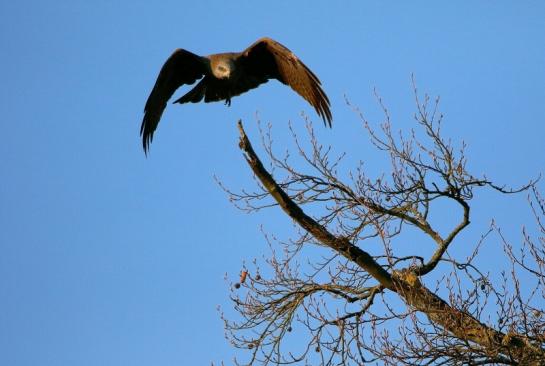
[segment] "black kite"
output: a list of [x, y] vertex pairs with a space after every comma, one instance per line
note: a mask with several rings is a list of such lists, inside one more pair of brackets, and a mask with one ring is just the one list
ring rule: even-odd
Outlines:
[[225, 53], [215, 54], [203, 57], [182, 49], [175, 50], [162, 67], [155, 84], [146, 103], [140, 133], [142, 137], [144, 151], [147, 153], [155, 131], [168, 101], [179, 86], [193, 84], [197, 79], [201, 79], [199, 83], [174, 103], [200, 102], [204, 98], [204, 102], [211, 102], [225, 100], [225, 104], [230, 105], [232, 97], [237, 96], [266, 82], [270, 79], [276, 79], [289, 86], [311, 104], [322, 118], [325, 124], [331, 126], [332, 115], [329, 108], [329, 100], [322, 88], [319, 80], [315, 74], [287, 48], [270, 38], [261, 38], [245, 50], [237, 53]]

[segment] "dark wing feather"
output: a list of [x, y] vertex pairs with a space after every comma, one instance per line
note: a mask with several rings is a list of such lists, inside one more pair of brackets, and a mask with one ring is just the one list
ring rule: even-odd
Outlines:
[[321, 87], [321, 83], [315, 74], [287, 48], [281, 44], [269, 38], [261, 38], [243, 52], [239, 58], [239, 62], [244, 68], [244, 74], [247, 80], [251, 78], [258, 80], [274, 78], [289, 86], [312, 105], [325, 124], [331, 126], [332, 117], [329, 99]]
[[256, 69], [255, 59], [245, 57], [242, 53], [237, 60], [237, 71], [233, 82], [228, 85], [229, 96], [232, 97], [237, 96], [250, 90], [256, 88], [275, 76], [268, 76], [259, 68]]
[[144, 115], [140, 131], [142, 138], [143, 147], [146, 155], [149, 149], [149, 145], [153, 139], [153, 135], [159, 123], [160, 119], [168, 101], [177, 88], [185, 84], [192, 84], [198, 79], [202, 78], [207, 71], [206, 63], [207, 59], [182, 49], [177, 49], [167, 60], [161, 69], [155, 84], [149, 96], [144, 109]]

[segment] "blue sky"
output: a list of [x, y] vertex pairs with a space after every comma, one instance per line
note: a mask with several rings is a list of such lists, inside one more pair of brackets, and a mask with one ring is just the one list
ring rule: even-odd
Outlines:
[[[381, 121], [373, 91], [375, 87], [391, 110], [396, 130], [413, 128], [412, 72], [420, 90], [441, 96], [445, 122], [444, 131], [454, 139], [467, 141], [470, 164], [475, 174], [484, 173], [499, 183], [518, 185], [544, 172], [545, 108], [545, 4], [541, 1], [374, 2], [352, 1], [333, 6], [331, 2], [181, 1], [148, 2], [132, 1], [4, 1], [0, 3], [0, 33], [2, 85], [0, 92], [2, 142], [0, 149], [0, 365], [178, 365], [230, 361], [235, 352], [227, 345], [216, 307], [230, 308], [225, 272], [233, 279], [245, 261], [269, 253], [259, 227], [287, 238], [293, 229], [290, 221], [274, 208], [251, 216], [236, 210], [214, 180], [214, 174], [231, 188], [252, 188], [254, 183], [237, 147], [236, 120], [243, 118], [249, 136], [257, 138], [256, 114], [274, 125], [275, 143], [281, 151], [290, 144], [288, 121], [303, 132], [302, 110], [315, 120], [319, 139], [355, 159], [364, 159], [371, 170], [382, 170], [363, 132], [360, 121], [344, 102], [345, 95], [373, 121]], [[289, 47], [319, 76], [332, 102], [333, 130], [326, 130], [308, 105], [287, 88], [274, 81], [235, 99], [229, 109], [221, 103], [168, 106], [146, 159], [138, 136], [143, 106], [163, 62], [178, 46], [200, 54], [242, 50], [261, 36], [273, 37]], [[514, 240], [529, 217], [524, 195], [504, 197], [485, 191], [476, 201], [472, 226], [465, 237], [472, 244], [494, 216]], [[502, 254], [492, 242], [491, 253]]]

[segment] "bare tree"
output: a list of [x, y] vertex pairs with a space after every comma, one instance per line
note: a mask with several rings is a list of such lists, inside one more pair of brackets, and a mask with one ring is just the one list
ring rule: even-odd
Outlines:
[[[227, 336], [236, 347], [248, 350], [249, 357], [243, 364], [311, 364], [334, 365], [354, 364], [421, 365], [545, 365], [545, 316], [543, 309], [545, 294], [545, 203], [532, 182], [516, 190], [497, 185], [485, 177], [476, 176], [468, 171], [464, 143], [457, 147], [441, 133], [442, 116], [438, 110], [439, 100], [419, 99], [415, 88], [417, 129], [404, 134], [393, 132], [389, 114], [381, 99], [377, 97], [384, 114], [384, 121], [377, 130], [359, 113], [372, 144], [390, 159], [390, 171], [377, 178], [370, 177], [363, 163], [344, 175], [337, 169], [344, 155], [334, 158], [330, 149], [321, 145], [307, 122], [308, 140], [303, 141], [293, 132], [298, 154], [304, 163], [296, 168], [291, 156], [278, 157], [273, 151], [270, 126], [261, 133], [262, 143], [270, 165], [269, 173], [256, 153], [240, 122], [240, 147], [259, 187], [253, 192], [227, 190], [232, 201], [243, 210], [252, 211], [278, 206], [299, 226], [297, 237], [287, 242], [280, 242], [266, 234], [272, 252], [263, 265], [255, 261], [252, 268], [246, 268], [231, 297], [239, 316], [234, 321], [224, 318]], [[451, 256], [448, 250], [459, 241], [460, 234], [470, 223], [472, 198], [481, 189], [492, 189], [500, 195], [527, 190], [540, 234], [536, 239], [524, 231], [522, 246], [513, 246], [504, 237], [494, 223], [477, 243], [471, 255], [462, 259]], [[482, 243], [493, 234], [498, 236], [511, 267], [499, 272], [499, 280], [484, 272], [475, 263]], [[451, 219], [451, 228], [443, 235], [430, 218], [441, 216]], [[416, 238], [433, 243], [434, 250], [423, 257], [421, 245], [407, 244]], [[438, 201], [451, 202], [454, 208], [449, 213], [437, 212]], [[319, 255], [307, 249], [321, 247]], [[413, 254], [399, 255], [412, 249]], [[521, 275], [526, 281], [521, 287]]]

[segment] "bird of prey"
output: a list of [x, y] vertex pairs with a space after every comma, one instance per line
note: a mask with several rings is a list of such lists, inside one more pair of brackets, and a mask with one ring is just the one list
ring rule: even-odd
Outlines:
[[230, 105], [232, 97], [237, 96], [266, 82], [271, 79], [276, 79], [289, 86], [312, 105], [325, 124], [331, 126], [332, 115], [329, 108], [330, 104], [329, 100], [322, 88], [319, 79], [301, 60], [286, 47], [270, 38], [261, 38], [242, 52], [213, 54], [208, 56], [200, 56], [183, 49], [177, 49], [167, 60], [160, 70], [158, 77], [145, 105], [143, 119], [140, 131], [143, 141], [143, 147], [146, 154], [153, 139], [153, 135], [168, 101], [176, 90], [183, 85], [189, 85], [200, 79], [199, 83], [174, 103], [200, 102], [204, 98], [205, 103], [225, 100], [226, 105]]

